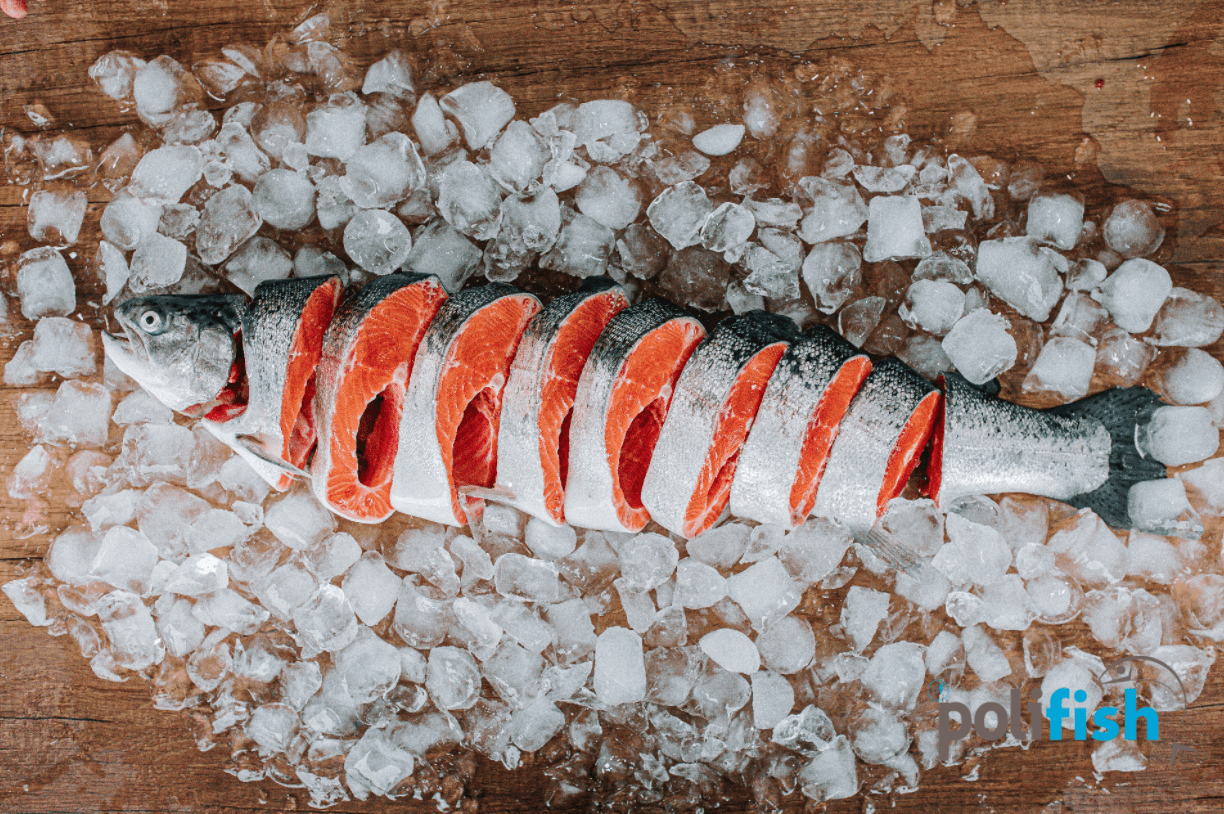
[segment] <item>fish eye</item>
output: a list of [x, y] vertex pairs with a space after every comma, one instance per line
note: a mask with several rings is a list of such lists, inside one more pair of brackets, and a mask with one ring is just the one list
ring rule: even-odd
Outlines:
[[163, 326], [163, 319], [160, 313], [155, 310], [150, 309], [141, 313], [138, 319], [138, 323], [141, 329], [149, 333], [157, 333]]

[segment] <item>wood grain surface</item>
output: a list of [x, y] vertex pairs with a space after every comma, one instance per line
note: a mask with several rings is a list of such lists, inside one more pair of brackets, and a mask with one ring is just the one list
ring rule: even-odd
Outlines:
[[[313, 11], [329, 11], [340, 43], [364, 68], [391, 46], [405, 47], [438, 59], [437, 78], [494, 76], [532, 116], [563, 95], [586, 99], [629, 91], [647, 108], [673, 100], [699, 101], [710, 75], [728, 58], [774, 71], [801, 59], [843, 53], [865, 70], [892, 77], [915, 137], [943, 131], [953, 114], [970, 111], [978, 118], [969, 146], [975, 153], [1031, 158], [1100, 196], [1117, 194], [1116, 184], [1176, 206], [1168, 261], [1179, 283], [1221, 296], [1224, 147], [1224, 4], [1216, 2], [1013, 0], [975, 4], [968, 0], [890, 0], [861, 4], [830, 1], [653, 0], [421, 2], [361, 0], [304, 5], [276, 0], [33, 0], [26, 21], [0, 20], [0, 127], [33, 131], [22, 106], [39, 102], [101, 147], [135, 120], [96, 91], [85, 71], [99, 55], [119, 47], [149, 58], [165, 52], [187, 65], [237, 40], [261, 43]], [[242, 783], [222, 771], [226, 755], [197, 752], [184, 716], [154, 711], [144, 685], [112, 684], [95, 678], [70, 639], [30, 627], [5, 598], [0, 598], [0, 812], [227, 812], [302, 809], [306, 798], [270, 782]], [[1224, 808], [1224, 672], [1219, 665], [1192, 710], [1161, 715], [1161, 743], [1148, 745], [1149, 769], [1094, 781], [1087, 743], [1039, 741], [1030, 750], [1000, 750], [986, 756], [971, 782], [962, 767], [924, 772], [919, 792], [890, 799], [869, 795], [827, 806], [829, 811], [963, 812], [1219, 812]], [[530, 766], [513, 774], [482, 760], [471, 789], [483, 812], [520, 811], [543, 807], [544, 777]], [[46, 552], [48, 534], [23, 535], [25, 504], [0, 497], [0, 584], [12, 578], [21, 564]], [[0, 188], [0, 266], [12, 293], [12, 259], [28, 245], [21, 189]], [[0, 391], [0, 479], [29, 448], [13, 415], [14, 390]], [[433, 810], [426, 803], [373, 801], [340, 805], [336, 811]], [[51, 495], [45, 522], [56, 530], [70, 520], [62, 495]], [[1170, 742], [1201, 750], [1170, 765]], [[747, 810], [749, 798], [740, 792], [726, 810]], [[30, 328], [0, 349], [5, 362]], [[91, 216], [95, 220], [104, 191], [91, 190]], [[98, 291], [85, 289], [81, 300], [98, 300]], [[1208, 541], [1219, 553], [1219, 530]]]

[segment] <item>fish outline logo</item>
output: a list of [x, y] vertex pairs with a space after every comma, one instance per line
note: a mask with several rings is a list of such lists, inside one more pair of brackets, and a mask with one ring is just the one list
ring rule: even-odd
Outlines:
[[[1183, 682], [1175, 670], [1165, 662], [1150, 656], [1136, 655], [1126, 655], [1106, 663], [1098, 679], [1102, 686], [1131, 682], [1139, 679], [1138, 669], [1142, 663], [1151, 663], [1161, 668], [1171, 676], [1176, 683], [1176, 690], [1172, 684], [1153, 678], [1148, 679], [1149, 683], [1163, 687], [1172, 692], [1180, 693], [1182, 700], [1182, 710], [1189, 709], [1189, 699]], [[1173, 741], [1170, 745], [1169, 767], [1173, 766], [1179, 753], [1200, 754], [1203, 750]]]

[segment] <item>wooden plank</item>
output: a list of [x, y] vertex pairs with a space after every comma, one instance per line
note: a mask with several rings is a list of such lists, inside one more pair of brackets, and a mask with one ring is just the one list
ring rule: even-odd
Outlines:
[[[1219, 295], [1224, 146], [1221, 130], [1224, 18], [1221, 2], [1144, 3], [1139, 0], [1011, 2], [960, 8], [950, 0], [887, 0], [858, 10], [833, 1], [740, 3], [735, 0], [567, 3], [560, 0], [463, 3], [344, 0], [317, 5], [331, 14], [342, 45], [364, 67], [392, 46], [408, 47], [423, 64], [438, 63], [427, 82], [492, 75], [515, 97], [523, 114], [534, 115], [563, 95], [583, 99], [626, 94], [652, 111], [673, 101], [691, 102], [703, 122], [728, 109], [714, 79], [729, 59], [768, 74], [792, 71], [797, 56], [820, 65], [845, 56], [865, 71], [892, 77], [914, 135], [944, 133], [951, 115], [972, 110], [978, 127], [957, 149], [1040, 160], [1052, 176], [1065, 175], [1096, 199], [1121, 193], [1111, 183], [1176, 203], [1178, 221], [1168, 258], [1180, 283]], [[54, 638], [29, 626], [3, 598], [0, 611], [0, 810], [29, 812], [144, 811], [273, 811], [305, 807], [305, 797], [267, 781], [247, 785], [224, 773], [226, 754], [196, 751], [186, 716], [153, 711], [144, 686], [106, 683], [94, 677], [68, 637]], [[22, 106], [39, 101], [101, 148], [134, 120], [93, 88], [85, 71], [100, 54], [121, 47], [147, 57], [166, 52], [188, 65], [236, 40], [260, 43], [295, 23], [306, 9], [284, 0], [102, 0], [88, 4], [36, 3], [25, 22], [0, 21], [0, 127], [31, 133]], [[1152, 764], [1146, 772], [1092, 782], [1089, 744], [1037, 742], [1029, 751], [1008, 750], [988, 755], [975, 782], [962, 781], [960, 768], [925, 772], [918, 793], [871, 801], [898, 811], [1212, 812], [1221, 810], [1224, 682], [1217, 670], [1192, 711], [1161, 716], [1161, 743], [1151, 748]], [[510, 772], [481, 760], [472, 787], [484, 812], [537, 807], [546, 784], [538, 767]], [[23, 561], [43, 555], [50, 538], [18, 534], [25, 506], [0, 498], [0, 583], [12, 578]], [[11, 262], [26, 239], [21, 192], [0, 188], [0, 257], [12, 292]], [[0, 392], [0, 472], [5, 478], [28, 445], [13, 417], [14, 391]], [[342, 805], [338, 811], [426, 810], [426, 803], [372, 801]], [[63, 494], [55, 494], [44, 520], [49, 528], [62, 528], [71, 518]], [[1173, 741], [1200, 748], [1203, 752], [1164, 766]], [[830, 812], [862, 811], [859, 799], [829, 806]], [[747, 810], [747, 796], [734, 795], [728, 810]], [[98, 298], [97, 284], [83, 287], [82, 300]], [[91, 208], [98, 210], [107, 196], [90, 191]], [[0, 357], [7, 362], [17, 344], [10, 339]], [[1219, 530], [1208, 541], [1218, 553]]]

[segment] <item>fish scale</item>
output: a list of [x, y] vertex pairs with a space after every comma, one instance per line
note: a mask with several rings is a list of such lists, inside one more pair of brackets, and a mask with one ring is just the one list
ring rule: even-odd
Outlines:
[[747, 435], [769, 378], [789, 342], [797, 336], [793, 320], [782, 316], [756, 311], [724, 320], [696, 350], [682, 371], [642, 489], [642, 500], [654, 520], [667, 529], [690, 539], [711, 527], [727, 504], [740, 446]]

